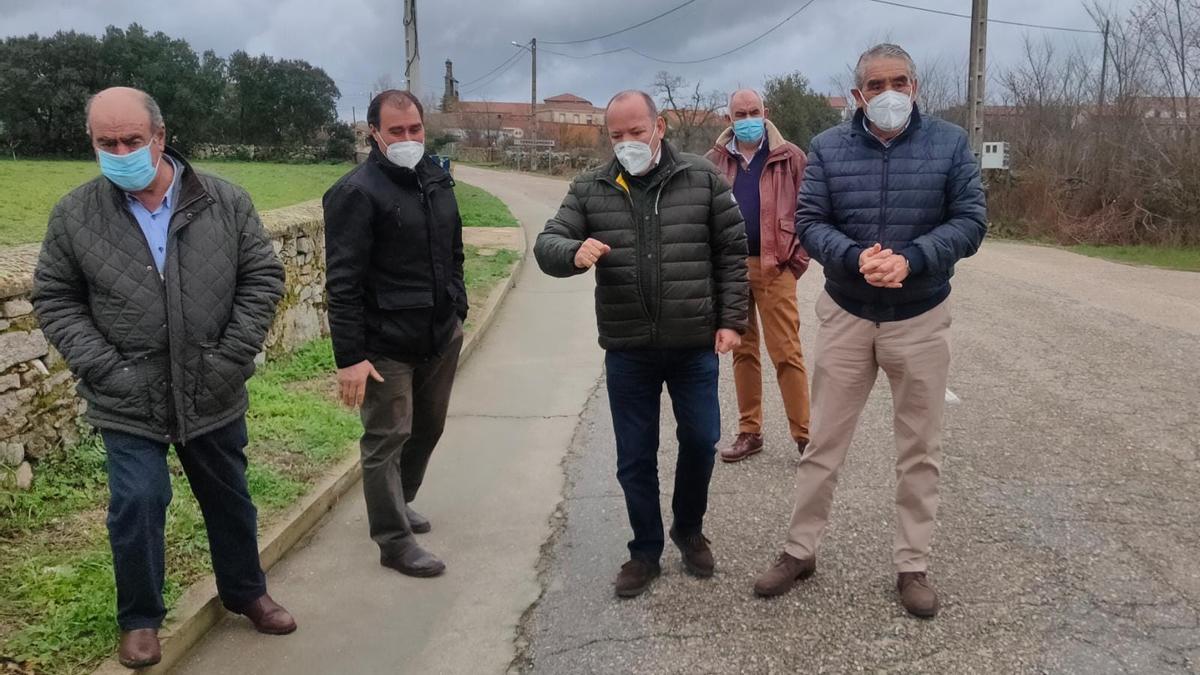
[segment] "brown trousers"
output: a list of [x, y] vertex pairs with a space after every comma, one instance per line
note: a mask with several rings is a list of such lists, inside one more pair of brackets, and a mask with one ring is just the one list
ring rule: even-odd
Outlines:
[[747, 331], [742, 337], [741, 345], [733, 350], [733, 371], [739, 411], [739, 433], [761, 433], [763, 423], [762, 400], [762, 369], [760, 357], [759, 322], [768, 353], [775, 367], [777, 379], [792, 437], [796, 440], [807, 440], [809, 436], [809, 386], [799, 333], [800, 328], [795, 275], [786, 270], [768, 280], [761, 266], [759, 256], [747, 259], [751, 293]]
[[860, 416], [876, 380], [878, 369], [882, 367], [889, 380], [893, 396], [897, 486], [896, 494], [897, 526], [894, 543], [894, 563], [898, 572], [926, 571], [938, 502], [938, 488], [944, 403], [950, 358], [950, 301], [909, 320], [876, 324], [847, 313], [823, 291], [816, 306], [819, 323], [813, 381], [813, 435], [797, 471], [796, 501], [785, 550], [794, 557], [805, 559], [815, 557], [830, 511], [838, 476]]
[[386, 556], [412, 532], [405, 513], [405, 504], [414, 500], [423, 480], [430, 457], [443, 432], [464, 335], [460, 323], [441, 356], [425, 363], [410, 364], [379, 357], [372, 358], [371, 362], [385, 381], [379, 383], [368, 377], [361, 415], [364, 431], [360, 444], [363, 489], [366, 502], [370, 535]]

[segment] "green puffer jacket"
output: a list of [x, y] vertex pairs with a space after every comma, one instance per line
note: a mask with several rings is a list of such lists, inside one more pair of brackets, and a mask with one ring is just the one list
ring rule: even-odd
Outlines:
[[247, 410], [246, 378], [250, 377], [284, 289], [284, 270], [246, 192], [222, 179], [196, 173], [181, 156], [168, 148], [168, 153], [182, 169], [168, 233], [165, 269], [160, 278], [145, 238], [126, 203], [127, 195], [101, 176], [68, 193], [53, 209], [35, 273], [33, 303], [43, 330], [78, 379], [78, 392], [87, 402], [86, 419], [96, 427], [113, 429], [160, 441], [182, 443], [235, 421]]
[[664, 140], [659, 167], [640, 204], [623, 185], [626, 181], [615, 159], [599, 170], [576, 177], [555, 217], [549, 220], [536, 242], [535, 254], [541, 270], [554, 277], [567, 277], [585, 272], [574, 265], [574, 256], [584, 240], [594, 238], [611, 247], [611, 251], [597, 262], [595, 298], [600, 346], [607, 350], [712, 348], [716, 330], [723, 328], [745, 332], [748, 312], [747, 247], [743, 221], [729, 186], [707, 159], [674, 151]]

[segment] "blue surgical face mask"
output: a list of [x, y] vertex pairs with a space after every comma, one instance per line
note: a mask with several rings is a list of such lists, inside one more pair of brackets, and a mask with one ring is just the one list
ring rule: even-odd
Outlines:
[[733, 122], [733, 130], [737, 140], [746, 143], [758, 142], [762, 137], [765, 131], [765, 122], [763, 118], [757, 117], [738, 119]]
[[124, 155], [118, 155], [106, 152], [102, 150], [96, 150], [101, 173], [119, 188], [128, 192], [136, 192], [146, 189], [153, 181], [157, 174], [158, 164], [151, 162], [150, 144]]

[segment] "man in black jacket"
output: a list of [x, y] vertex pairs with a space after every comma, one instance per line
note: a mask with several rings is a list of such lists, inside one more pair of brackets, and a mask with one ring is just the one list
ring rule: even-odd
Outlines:
[[204, 516], [218, 591], [225, 608], [247, 615], [262, 633], [287, 633], [296, 629], [291, 616], [268, 596], [258, 554], [256, 513], [246, 482], [246, 380], [251, 374], [284, 289], [283, 270], [246, 192], [230, 183], [195, 172], [183, 157], [165, 145], [166, 128], [158, 105], [144, 92], [120, 86], [97, 93], [87, 104], [88, 131], [103, 174], [66, 195], [53, 209], [35, 273], [33, 303], [43, 330], [78, 379], [78, 392], [87, 402], [86, 419], [100, 430], [106, 450], [110, 500], [107, 520], [117, 588], [117, 619], [121, 629], [119, 661], [131, 669], [152, 665], [162, 658], [157, 633], [164, 617], [165, 519], [172, 492], [166, 454], [172, 443]]
[[407, 91], [388, 90], [373, 98], [367, 113], [374, 146], [368, 159], [339, 180], [325, 195], [328, 310], [342, 401], [349, 406], [360, 406], [364, 432], [360, 445], [370, 533], [381, 549], [381, 563], [406, 575], [426, 577], [442, 574], [445, 564], [416, 544], [411, 534], [429, 532], [432, 524], [408, 505], [417, 495], [430, 457], [442, 433], [463, 338], [462, 325], [468, 309], [463, 270], [462, 226], [450, 176], [424, 152], [423, 105]]
[[733, 350], [746, 328], [748, 308], [747, 249], [743, 220], [728, 185], [706, 159], [677, 152], [662, 138], [667, 127], [648, 94], [628, 90], [611, 99], [605, 121], [616, 158], [603, 168], [576, 178], [560, 208], [536, 240], [535, 254], [543, 272], [563, 278], [596, 268], [596, 303], [600, 345], [606, 350], [607, 387], [617, 443], [618, 479], [624, 492], [634, 539], [628, 544], [631, 556], [616, 578], [616, 595], [630, 598], [643, 592], [658, 574], [664, 542], [657, 469], [660, 397], [665, 382], [675, 411], [679, 449], [672, 506], [674, 522], [669, 535], [681, 551], [685, 568], [695, 576], [710, 577], [715, 564], [702, 528], [720, 424], [717, 354]]

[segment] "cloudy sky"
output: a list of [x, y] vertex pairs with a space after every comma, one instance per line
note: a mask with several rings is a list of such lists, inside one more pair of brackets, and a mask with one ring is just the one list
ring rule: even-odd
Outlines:
[[[920, 64], [936, 59], [965, 68], [970, 21], [862, 0], [816, 0], [773, 32], [728, 56], [698, 64], [662, 64], [627, 51], [582, 60], [550, 53], [581, 55], [627, 47], [659, 59], [683, 61], [708, 58], [749, 42], [809, 2], [804, 0], [697, 0], [664, 18], [620, 35], [580, 44], [549, 44], [589, 38], [629, 26], [681, 4], [681, 0], [417, 0], [424, 94], [441, 94], [445, 60], [451, 59], [465, 99], [528, 101], [530, 70], [527, 55], [488, 77], [482, 77], [519, 51], [509, 43], [539, 38], [539, 98], [570, 91], [602, 105], [613, 92], [628, 87], [649, 87], [659, 69], [702, 82], [704, 90], [760, 85], [767, 77], [795, 70], [804, 72], [818, 90], [840, 94], [839, 78], [865, 46], [886, 39], [905, 45]], [[209, 48], [224, 56], [238, 49], [285, 58], [302, 58], [327, 70], [344, 94], [338, 110], [347, 120], [356, 105], [360, 119], [372, 86], [384, 75], [403, 85], [404, 37], [402, 0], [153, 0], [0, 0], [0, 35], [47, 34], [60, 30], [99, 33], [108, 25], [125, 26], [132, 22], [188, 40], [198, 53]], [[1099, 35], [1030, 29], [992, 23], [988, 34], [988, 61], [993, 73], [1019, 59], [1024, 38], [1049, 39], [1063, 49], [1079, 47], [1099, 53]], [[998, 0], [990, 4], [990, 18], [1076, 28], [1094, 28], [1082, 0]], [[904, 4], [969, 15], [971, 0], [898, 0]], [[1121, 13], [1137, 0], [1101, 0]]]

